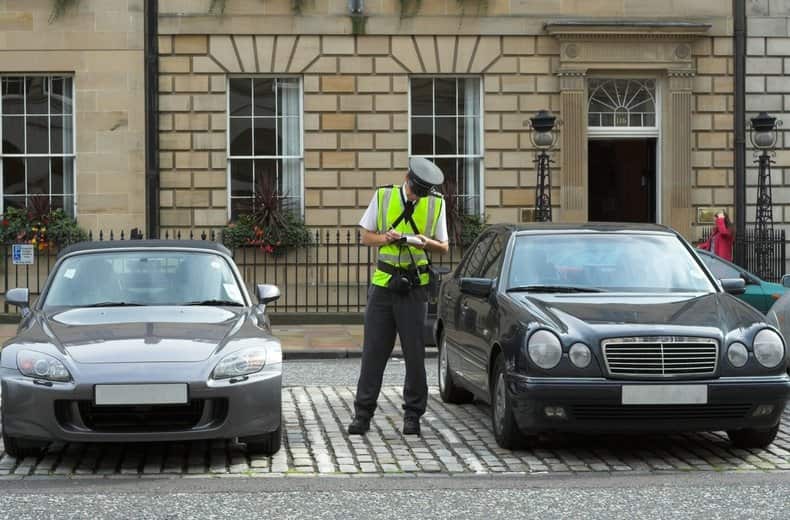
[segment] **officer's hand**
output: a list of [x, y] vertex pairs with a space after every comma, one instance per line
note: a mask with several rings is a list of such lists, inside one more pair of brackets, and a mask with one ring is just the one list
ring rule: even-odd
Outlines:
[[421, 243], [413, 246], [419, 249], [423, 249], [427, 246], [428, 238], [421, 234], [415, 236], [419, 239], [420, 239]]
[[388, 230], [384, 235], [386, 242], [389, 243], [395, 242], [401, 238], [401, 234], [398, 232], [394, 230]]

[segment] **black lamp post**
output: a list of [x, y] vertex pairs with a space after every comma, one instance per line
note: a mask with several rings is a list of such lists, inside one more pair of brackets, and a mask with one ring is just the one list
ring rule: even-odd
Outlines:
[[534, 160], [536, 167], [537, 178], [535, 207], [536, 215], [536, 221], [549, 223], [552, 219], [551, 194], [551, 165], [554, 161], [550, 157], [548, 153], [557, 142], [557, 134], [554, 130], [556, 121], [556, 117], [546, 110], [541, 110], [529, 120], [532, 131], [530, 135], [531, 141], [538, 151]]
[[755, 155], [758, 157], [754, 160], [758, 165], [758, 185], [756, 215], [755, 244], [758, 275], [765, 278], [771, 273], [771, 259], [773, 248], [773, 227], [771, 181], [771, 166], [773, 162], [774, 150], [778, 135], [778, 128], [782, 122], [762, 111], [755, 117], [751, 119], [750, 136], [751, 143], [756, 150]]

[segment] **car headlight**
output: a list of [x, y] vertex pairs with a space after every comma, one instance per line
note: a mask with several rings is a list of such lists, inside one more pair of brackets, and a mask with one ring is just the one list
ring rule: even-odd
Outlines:
[[590, 364], [592, 356], [590, 349], [584, 343], [574, 343], [569, 350], [569, 358], [574, 365], [579, 368], [586, 368]]
[[784, 360], [784, 345], [780, 336], [772, 330], [768, 329], [764, 329], [756, 334], [753, 344], [753, 350], [756, 358], [760, 364], [767, 368], [773, 368], [779, 365]]
[[71, 376], [65, 365], [54, 357], [40, 352], [25, 350], [21, 350], [17, 355], [17, 366], [19, 370], [23, 375], [34, 378], [62, 382], [66, 382], [71, 380]]
[[746, 347], [743, 343], [735, 342], [728, 347], [727, 354], [728, 359], [731, 365], [737, 368], [743, 367], [748, 360], [748, 352]]
[[266, 363], [267, 359], [267, 350], [264, 348], [252, 348], [238, 351], [227, 355], [219, 361], [213, 371], [212, 376], [213, 379], [223, 379], [242, 376], [252, 374], [262, 370]]
[[546, 369], [554, 368], [559, 362], [562, 356], [562, 347], [559, 338], [554, 334], [546, 330], [538, 330], [530, 336], [528, 343], [528, 348], [529, 356], [534, 363], [541, 368]]

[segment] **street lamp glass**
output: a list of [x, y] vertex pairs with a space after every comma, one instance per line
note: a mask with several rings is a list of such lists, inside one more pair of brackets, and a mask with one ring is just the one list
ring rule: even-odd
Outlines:
[[533, 136], [534, 141], [535, 145], [539, 148], [548, 148], [552, 145], [554, 141], [554, 137], [552, 131], [546, 131], [544, 132], [535, 132]]
[[764, 149], [765, 148], [772, 148], [775, 142], [775, 133], [772, 131], [763, 131], [761, 132], [755, 132], [753, 135], [753, 144], [758, 148]]

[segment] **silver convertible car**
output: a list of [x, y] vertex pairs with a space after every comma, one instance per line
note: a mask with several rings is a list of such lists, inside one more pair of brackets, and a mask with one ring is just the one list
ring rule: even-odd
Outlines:
[[89, 242], [72, 246], [62, 251], [37, 301], [30, 305], [28, 288], [8, 290], [6, 301], [21, 308], [22, 318], [16, 337], [4, 344], [0, 353], [0, 377], [2, 384], [2, 434], [7, 454], [17, 457], [34, 455], [51, 441], [97, 442], [176, 441], [207, 439], [240, 439], [251, 453], [273, 454], [281, 445], [281, 399], [282, 353], [279, 341], [272, 336], [264, 306], [280, 297], [277, 286], [257, 285], [258, 305], [254, 305], [227, 248], [208, 241], [154, 241]]

